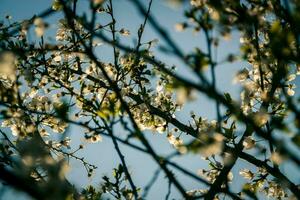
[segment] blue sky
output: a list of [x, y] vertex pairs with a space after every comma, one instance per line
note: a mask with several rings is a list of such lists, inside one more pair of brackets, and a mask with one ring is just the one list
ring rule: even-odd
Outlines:
[[[110, 175], [112, 169], [120, 163], [119, 159], [109, 138], [104, 138], [103, 142], [89, 145], [81, 154], [90, 162], [99, 166], [96, 174], [91, 178], [87, 178], [86, 174], [81, 164], [76, 161], [71, 161], [72, 168], [68, 176], [69, 180], [74, 183], [79, 187], [83, 187], [88, 184], [98, 185], [102, 175]], [[175, 9], [168, 6], [162, 1], [158, 0], [154, 0], [151, 14], [156, 18], [160, 25], [167, 29], [172, 37], [181, 48], [186, 52], [190, 51], [196, 46], [204, 50], [206, 45], [202, 34], [194, 35], [191, 31], [181, 32], [179, 33], [174, 31], [174, 25], [185, 20], [183, 15], [184, 8]], [[151, 158], [145, 154], [139, 153], [125, 146], [121, 145], [122, 152], [123, 151], [134, 180], [137, 186], [142, 187], [147, 184], [157, 167]], [[1, 0], [0, 15], [2, 19], [8, 14], [13, 16], [12, 21], [29, 18], [45, 9], [50, 5], [52, 1], [46, 0]], [[143, 19], [136, 11], [135, 7], [127, 0], [115, 0], [114, 3], [115, 16], [117, 20], [117, 28], [128, 28], [134, 37], [141, 23]], [[239, 97], [239, 87], [232, 84], [232, 80], [237, 69], [247, 67], [247, 63], [243, 62], [238, 62], [234, 64], [227, 64], [219, 65], [216, 70], [217, 74], [217, 86], [219, 90], [229, 92], [235, 97]], [[181, 112], [176, 114], [179, 120], [186, 121], [190, 111], [193, 110], [194, 112], [210, 119], [215, 119], [215, 114], [214, 103], [212, 103], [203, 95], [199, 94], [197, 100], [188, 104]], [[155, 150], [165, 155], [172, 151], [165, 135], [153, 134], [149, 132], [144, 132]], [[238, 33], [234, 33], [230, 41], [221, 41], [218, 51], [218, 57], [220, 60], [230, 53], [237, 53], [239, 50], [239, 42]], [[189, 155], [182, 158], [175, 158], [174, 161], [178, 162], [194, 173], [200, 168], [207, 167], [206, 163], [202, 161], [199, 155]], [[162, 173], [150, 192], [148, 199], [162, 199], [166, 195], [167, 187], [167, 182]], [[182, 62], [171, 56], [162, 53], [156, 49], [154, 51], [159, 59], [171, 65], [175, 64], [178, 68], [178, 72], [192, 78], [190, 72]], [[83, 134], [80, 128], [71, 127], [70, 132], [71, 137], [74, 139], [73, 144], [75, 147], [83, 142]], [[98, 57], [108, 62], [112, 57], [112, 49], [104, 45], [104, 47], [100, 46], [97, 50]], [[156, 38], [160, 39], [160, 44], [164, 44], [162, 40], [150, 26], [147, 26], [143, 37], [143, 41], [149, 41]], [[178, 174], [178, 178], [183, 182], [186, 189], [197, 189], [200, 185], [185, 176]], [[55, 29], [55, 24], [51, 23], [62, 16], [56, 14], [45, 21], [47, 21], [51, 24], [49, 33]], [[236, 179], [243, 179], [238, 174], [237, 170], [247, 165], [242, 162], [232, 170]], [[78, 7], [79, 11], [84, 12], [87, 5], [84, 0], [79, 0], [80, 4]], [[122, 38], [122, 41], [132, 46], [133, 44], [133, 37]], [[178, 198], [179, 194], [172, 187], [172, 193], [171, 197]], [[239, 180], [233, 185], [237, 189], [244, 180]], [[122, 129], [116, 131], [117, 135], [122, 135]], [[14, 193], [10, 193], [9, 196], [14, 196]]]
[[[91, 184], [97, 185], [101, 179], [101, 175], [111, 175], [111, 169], [115, 167], [120, 163], [119, 159], [109, 138], [104, 138], [104, 142], [90, 145], [81, 153], [88, 161], [99, 166], [96, 174], [91, 179], [87, 178], [86, 174], [81, 164], [76, 161], [71, 161], [72, 165], [68, 178], [79, 187]], [[206, 46], [204, 38], [201, 34], [196, 35], [189, 31], [179, 33], [174, 31], [174, 24], [185, 21], [184, 14], [184, 8], [175, 9], [168, 6], [162, 1], [154, 0], [151, 12], [163, 28], [167, 30], [179, 46], [186, 52], [190, 51], [196, 46], [204, 50]], [[142, 187], [147, 184], [157, 167], [150, 157], [135, 151], [125, 146], [121, 145], [123, 151], [134, 180], [137, 186]], [[39, 1], [35, 0], [1, 0], [0, 15], [2, 18], [8, 14], [13, 17], [12, 21], [29, 18], [47, 8], [52, 2], [48, 0]], [[116, 28], [128, 28], [134, 37], [140, 25], [144, 19], [136, 12], [135, 8], [128, 0], [118, 0], [114, 2], [115, 16], [117, 20]], [[203, 95], [199, 95], [197, 101], [189, 104], [176, 116], [183, 121], [187, 121], [187, 117], [191, 110], [208, 118], [213, 119], [215, 115], [214, 105]], [[217, 83], [220, 90], [233, 92], [238, 88], [233, 86], [232, 81], [235, 70], [241, 66], [235, 65], [225, 65], [217, 67]], [[154, 134], [146, 132], [148, 140], [160, 154], [165, 155], [173, 151], [165, 136], [166, 135]], [[198, 169], [208, 166], [202, 160], [199, 155], [190, 155], [173, 159], [195, 173]], [[161, 199], [166, 195], [167, 187], [167, 182], [161, 172], [160, 177], [149, 193], [149, 199]], [[235, 34], [230, 42], [221, 42], [218, 52], [218, 58], [221, 58], [231, 52], [238, 52], [238, 34]], [[171, 65], [175, 64], [178, 68], [178, 72], [191, 76], [189, 71], [183, 63], [172, 56], [164, 54], [155, 49], [155, 52], [159, 59]], [[112, 49], [107, 47], [98, 47], [97, 54], [102, 60], [109, 61], [112, 57]], [[80, 128], [71, 127], [70, 134], [74, 140], [72, 145], [76, 146], [83, 142]], [[160, 44], [164, 44], [162, 40], [148, 24], [145, 30], [143, 41], [149, 41], [156, 38], [160, 39]], [[178, 174], [178, 178], [183, 182], [186, 189], [197, 189], [199, 186], [192, 180], [182, 175]], [[48, 32], [50, 35], [55, 28], [54, 21], [60, 18], [60, 16], [56, 14], [45, 20], [51, 24]], [[79, 1], [80, 3], [78, 7], [79, 11], [84, 12], [88, 1]], [[133, 37], [130, 37], [121, 39], [129, 45], [133, 46]], [[177, 198], [180, 196], [173, 187], [171, 197]], [[122, 135], [122, 129], [118, 134]]]

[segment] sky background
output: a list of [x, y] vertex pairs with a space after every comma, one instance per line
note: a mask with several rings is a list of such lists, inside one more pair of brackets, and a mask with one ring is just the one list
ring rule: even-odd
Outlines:
[[[89, 162], [98, 166], [96, 173], [91, 178], [87, 178], [87, 175], [80, 162], [71, 161], [71, 170], [67, 178], [79, 188], [91, 184], [96, 185], [100, 182], [103, 175], [111, 176], [112, 168], [117, 166], [120, 162], [110, 138], [103, 138], [103, 142], [89, 145], [79, 154], [85, 157]], [[163, 28], [167, 30], [171, 36], [182, 49], [185, 52], [189, 52], [195, 47], [205, 50], [206, 44], [202, 34], [195, 35], [190, 31], [181, 32], [179, 33], [174, 31], [174, 26], [176, 23], [186, 21], [183, 14], [185, 7], [173, 8], [167, 5], [164, 1], [154, 0], [151, 13]], [[157, 166], [150, 157], [120, 144], [135, 183], [139, 187], [143, 187], [148, 183], [157, 167]], [[10, 15], [13, 17], [12, 21], [29, 18], [49, 7], [52, 1], [46, 0], [0, 0], [0, 19], [3, 19], [5, 15]], [[136, 10], [132, 3], [127, 0], [114, 0], [114, 10], [117, 23], [117, 29], [126, 28], [132, 33], [130, 37], [121, 39], [127, 44], [133, 46], [133, 39], [143, 19]], [[229, 92], [235, 97], [239, 96], [240, 88], [232, 83], [233, 76], [237, 70], [249, 66], [244, 62], [238, 62], [234, 64], [226, 64], [220, 65], [216, 68], [217, 80], [217, 86], [219, 90]], [[215, 105], [208, 100], [204, 95], [199, 94], [196, 100], [186, 105], [182, 111], [176, 113], [176, 117], [182, 121], [187, 121], [191, 110], [198, 114], [209, 119], [215, 119]], [[173, 151], [166, 138], [166, 135], [145, 132], [145, 134], [156, 151], [163, 155], [167, 155]], [[195, 173], [199, 169], [207, 167], [207, 163], [202, 160], [199, 155], [187, 155], [180, 158], [176, 158], [173, 160]], [[239, 33], [234, 33], [230, 41], [221, 41], [218, 51], [218, 59], [221, 60], [226, 57], [229, 53], [237, 53], [239, 50]], [[164, 54], [157, 49], [154, 49], [155, 55], [161, 60], [171, 65], [177, 65], [179, 74], [185, 74], [186, 77], [193, 78], [190, 72], [182, 62], [171, 56]], [[147, 199], [163, 199], [166, 195], [168, 183], [161, 172], [159, 178], [151, 190]], [[73, 146], [75, 147], [84, 142], [82, 131], [79, 127], [71, 127], [69, 131]], [[112, 49], [105, 45], [98, 47], [96, 51], [99, 58], [105, 61], [110, 61], [112, 58]], [[233, 169], [234, 179], [233, 189], [237, 190], [244, 181], [238, 174], [238, 170], [247, 166], [245, 162], [241, 162]], [[184, 185], [187, 190], [196, 189], [202, 187], [191, 179], [176, 172], [178, 178]], [[162, 40], [153, 30], [148, 23], [143, 36], [143, 41], [146, 42], [157, 38], [160, 40], [160, 44], [164, 44]], [[45, 20], [51, 25], [47, 32], [50, 36], [56, 28], [53, 22], [62, 17], [58, 13]], [[80, 12], [85, 12], [87, 7], [87, 1], [83, 0], [79, 0], [78, 8]], [[19, 194], [11, 190], [6, 193], [5, 197], [15, 197]], [[173, 187], [171, 197], [178, 199], [180, 195]], [[27, 199], [24, 194], [20, 194], [18, 198], [22, 199]], [[116, 135], [122, 135], [122, 129], [116, 131]]]

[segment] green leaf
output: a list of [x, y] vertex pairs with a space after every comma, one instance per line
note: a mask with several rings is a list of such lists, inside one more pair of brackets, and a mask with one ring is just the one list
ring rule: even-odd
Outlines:
[[231, 95], [228, 93], [224, 93], [224, 96], [227, 102], [231, 103], [232, 101]]
[[295, 135], [292, 139], [293, 143], [299, 147], [300, 147], [300, 135]]

